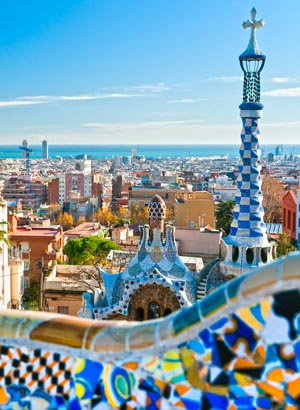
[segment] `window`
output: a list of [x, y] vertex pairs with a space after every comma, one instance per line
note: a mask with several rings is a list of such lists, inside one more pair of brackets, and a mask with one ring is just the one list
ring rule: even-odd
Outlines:
[[24, 259], [24, 271], [29, 271], [30, 269], [30, 260], [26, 259]]
[[232, 260], [233, 262], [237, 262], [239, 257], [239, 248], [237, 246], [233, 246], [232, 249]]
[[148, 319], [155, 319], [160, 317], [160, 311], [159, 304], [156, 302], [151, 302], [148, 306]]
[[170, 314], [171, 312], [172, 314], [172, 310], [170, 308], [166, 308], [164, 311], [164, 316], [166, 316]]
[[283, 225], [285, 228], [286, 224], [286, 208], [284, 208], [283, 211]]
[[268, 248], [262, 248], [261, 251], [261, 258], [263, 263], [267, 263], [268, 261]]
[[63, 314], [67, 314], [68, 316], [69, 312], [69, 307], [67, 306], [58, 306], [58, 313]]
[[136, 320], [139, 321], [143, 321], [144, 319], [144, 309], [142, 307], [138, 307], [140, 308], [137, 308], [136, 313]]
[[246, 259], [248, 264], [252, 264], [254, 259], [254, 253], [253, 248], [248, 248], [246, 251]]
[[24, 278], [24, 289], [28, 289], [30, 286], [30, 279], [28, 278]]

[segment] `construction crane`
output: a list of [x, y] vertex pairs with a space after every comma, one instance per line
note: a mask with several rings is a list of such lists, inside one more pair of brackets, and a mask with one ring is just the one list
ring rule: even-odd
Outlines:
[[26, 171], [26, 175], [30, 175], [30, 154], [31, 152], [32, 154], [33, 150], [25, 146], [19, 146], [19, 149], [23, 150], [25, 153], [25, 157]]

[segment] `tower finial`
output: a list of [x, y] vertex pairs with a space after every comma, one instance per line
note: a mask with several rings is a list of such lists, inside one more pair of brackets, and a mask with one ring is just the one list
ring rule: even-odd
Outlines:
[[263, 27], [265, 23], [263, 19], [259, 20], [256, 20], [256, 17], [257, 11], [254, 6], [251, 11], [251, 19], [249, 19], [242, 24], [242, 25], [244, 29], [249, 28], [251, 29], [251, 31], [249, 43], [247, 48], [240, 56], [240, 60], [245, 60], [258, 59], [265, 58], [265, 57], [261, 50], [259, 49], [256, 38], [256, 29]]
[[256, 20], [256, 16], [257, 12], [254, 6], [251, 11], [251, 19], [249, 19], [242, 25], [244, 29], [249, 28], [251, 29], [250, 40], [247, 48], [239, 57], [240, 64], [244, 74], [243, 102], [260, 102], [260, 73], [264, 66], [266, 57], [259, 48], [257, 43], [256, 36], [256, 29], [264, 26], [264, 20]]

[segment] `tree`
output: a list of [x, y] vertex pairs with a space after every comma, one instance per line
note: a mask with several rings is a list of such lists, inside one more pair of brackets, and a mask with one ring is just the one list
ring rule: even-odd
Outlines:
[[264, 223], [279, 223], [282, 219], [282, 199], [284, 195], [284, 188], [281, 182], [274, 178], [268, 175], [264, 175], [262, 183], [263, 202], [264, 214]]
[[291, 240], [286, 232], [282, 232], [284, 233], [279, 234], [279, 237], [277, 241], [277, 257], [283, 256], [289, 253], [290, 252], [297, 250], [296, 246], [295, 245], [295, 241]]
[[77, 221], [77, 225], [79, 225], [86, 222], [86, 220], [85, 216], [80, 216], [82, 217], [79, 217]]
[[140, 208], [138, 204], [134, 204], [131, 208], [131, 215], [133, 220], [137, 223], [141, 225], [144, 225], [149, 223], [148, 206], [146, 206], [142, 208]]
[[222, 201], [217, 205], [216, 210], [215, 217], [216, 215], [216, 225], [217, 229], [223, 230], [227, 234], [229, 234], [230, 230], [231, 223], [233, 219], [233, 209], [236, 201], [230, 200], [226, 201]]
[[117, 215], [119, 219], [119, 223], [124, 224], [125, 221], [129, 221], [131, 217], [131, 214], [129, 209], [124, 207], [120, 207], [117, 211]]
[[23, 303], [25, 307], [26, 305], [25, 309], [34, 310], [38, 310], [39, 306], [40, 287], [39, 283], [35, 281], [35, 282], [30, 283], [30, 288], [29, 286], [27, 295], [23, 295]]
[[72, 215], [67, 213], [67, 212], [62, 213], [64, 214], [60, 213], [57, 218], [56, 223], [62, 226], [64, 231], [69, 229], [74, 226], [74, 219]]
[[94, 236], [86, 236], [88, 237], [73, 239], [68, 241], [63, 250], [63, 253], [68, 256], [70, 264], [79, 265], [102, 265], [106, 263], [106, 258], [110, 250], [117, 250], [122, 248], [112, 241], [107, 239], [101, 238]]
[[[1, 242], [4, 242], [8, 247], [10, 246], [10, 242], [7, 236], [7, 230], [0, 229], [0, 253], [3, 250], [1, 244]], [[6, 225], [7, 227], [8, 223], [9, 222], [4, 221], [3, 220], [0, 224], [1, 225]]]
[[52, 223], [56, 222], [56, 218], [58, 217], [59, 213], [61, 213], [61, 206], [58, 204], [50, 204], [48, 208], [49, 217]]
[[102, 210], [99, 208], [95, 214], [95, 220], [101, 224], [102, 225], [108, 227], [117, 223], [118, 221], [118, 217], [111, 212], [110, 210], [106, 209]]

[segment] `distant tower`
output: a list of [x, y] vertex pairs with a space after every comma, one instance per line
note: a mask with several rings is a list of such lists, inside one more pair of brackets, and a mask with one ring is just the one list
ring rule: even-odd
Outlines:
[[251, 11], [251, 19], [243, 23], [243, 28], [251, 28], [250, 40], [247, 48], [239, 57], [241, 67], [244, 73], [243, 101], [239, 108], [243, 125], [241, 137], [239, 173], [237, 184], [236, 202], [233, 213], [233, 219], [229, 236], [223, 238], [228, 252], [222, 266], [227, 273], [237, 276], [261, 264], [271, 261], [273, 257], [273, 244], [268, 241], [266, 226], [263, 219], [264, 213], [262, 204], [263, 198], [261, 188], [262, 181], [260, 173], [261, 169], [259, 143], [260, 136], [259, 121], [262, 116], [263, 106], [260, 102], [260, 74], [264, 66], [266, 57], [259, 49], [256, 39], [256, 29], [265, 25], [263, 20], [256, 21], [256, 11], [254, 7]]
[[[26, 158], [25, 159], [26, 175], [30, 176], [30, 154], [31, 152], [32, 154], [33, 150], [27, 147], [27, 141], [25, 140], [24, 139], [22, 146], [19, 146], [19, 150], [20, 148], [23, 152], [22, 154], [22, 158]], [[24, 144], [25, 141], [26, 144]], [[25, 157], [24, 155], [25, 152]]]
[[136, 148], [132, 148], [131, 151], [131, 155], [132, 159], [135, 159], [136, 158], [136, 154], [137, 154]]
[[42, 143], [42, 158], [44, 159], [48, 159], [48, 144], [46, 140], [43, 140]]
[[28, 147], [28, 143], [26, 139], [25, 138], [22, 142], [22, 147], [23, 147], [25, 148], [22, 153], [22, 158], [25, 159], [26, 159], [26, 148]]
[[282, 156], [283, 154], [283, 145], [281, 144], [277, 146], [276, 145], [275, 151], [275, 155], [278, 156]]

